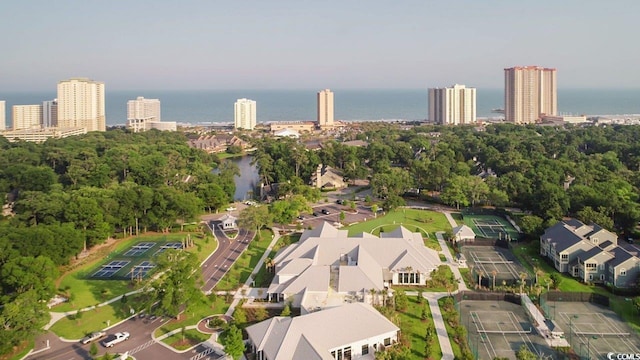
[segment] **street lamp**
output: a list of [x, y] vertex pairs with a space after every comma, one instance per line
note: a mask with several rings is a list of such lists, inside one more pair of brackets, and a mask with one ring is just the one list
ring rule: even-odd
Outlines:
[[598, 340], [598, 337], [594, 335], [595, 336], [588, 337], [587, 340], [587, 359], [590, 360], [590, 339]]
[[578, 317], [578, 315], [572, 315], [570, 318], [569, 329], [570, 333], [569, 340], [569, 344], [571, 347], [572, 331], [572, 319], [575, 318], [577, 319]]

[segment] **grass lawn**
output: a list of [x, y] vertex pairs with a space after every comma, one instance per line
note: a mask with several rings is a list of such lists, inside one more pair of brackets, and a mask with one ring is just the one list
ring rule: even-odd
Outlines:
[[363, 232], [367, 232], [376, 235], [380, 234], [380, 230], [387, 232], [391, 231], [402, 225], [411, 231], [421, 232], [425, 241], [425, 245], [438, 251], [442, 250], [435, 236], [435, 232], [451, 230], [451, 227], [446, 218], [442, 213], [427, 210], [409, 209], [398, 209], [373, 219], [346, 227], [348, 231], [349, 236], [353, 236]]
[[79, 318], [71, 315], [56, 322], [51, 328], [54, 333], [59, 336], [69, 340], [73, 340], [82, 338], [88, 333], [102, 329], [106, 327], [108, 322], [112, 325], [126, 318], [130, 314], [124, 315], [122, 311], [120, 302], [113, 303], [96, 309], [83, 312]]
[[29, 340], [31, 341], [25, 341], [21, 343], [17, 349], [16, 348], [14, 352], [8, 354], [0, 355], [0, 360], [20, 360], [24, 358], [34, 347], [35, 345], [33, 340]]
[[[438, 300], [438, 301], [445, 324], [447, 332], [452, 348], [454, 354], [454, 358], [458, 359], [462, 359], [462, 350], [460, 345], [455, 341], [453, 336], [454, 332], [453, 328], [450, 325], [449, 320], [446, 316], [446, 312], [444, 310], [444, 305], [447, 298], [445, 297]], [[465, 341], [463, 344], [467, 349], [465, 350], [469, 353], [471, 352], [467, 345]], [[457, 317], [457, 311], [455, 316]]]
[[450, 213], [451, 217], [455, 220], [457, 224], [460, 224], [464, 222], [463, 218], [461, 213]]
[[468, 289], [473, 289], [473, 285], [470, 278], [470, 269], [468, 268], [459, 268], [459, 271], [463, 280], [465, 283]]
[[192, 307], [187, 311], [180, 315], [179, 320], [174, 319], [168, 322], [157, 329], [154, 334], [157, 337], [166, 334], [173, 330], [178, 329], [184, 326], [196, 325], [201, 320], [212, 315], [225, 313], [229, 307], [229, 303], [226, 302], [224, 296], [216, 296], [214, 301], [212, 302], [210, 298], [190, 305]]
[[[155, 234], [141, 236], [118, 241], [115, 245], [109, 248], [101, 249], [94, 259], [63, 275], [59, 281], [58, 287], [62, 293], [68, 293], [72, 295], [70, 301], [52, 308], [53, 311], [62, 312], [79, 309], [95, 305], [135, 289], [129, 280], [112, 280], [92, 279], [88, 277], [94, 273], [97, 267], [110, 257], [114, 259], [114, 255], [125, 251], [137, 242], [148, 241], [182, 240], [187, 234], [179, 234], [159, 235]], [[196, 246], [190, 249], [198, 254], [198, 258], [202, 261], [217, 247], [217, 242], [208, 235], [204, 240], [192, 233]]]
[[[285, 235], [276, 243], [272, 250], [267, 257], [274, 257], [278, 250], [295, 242], [299, 241], [301, 234], [297, 233]], [[275, 274], [267, 271], [266, 266], [263, 265], [259, 270], [255, 277], [255, 287], [267, 287], [270, 285], [273, 278]]]
[[205, 334], [200, 332], [196, 329], [190, 329], [184, 331], [184, 333], [181, 332], [168, 337], [162, 340], [166, 344], [178, 350], [185, 350], [190, 348], [209, 339], [212, 336], [209, 334]]
[[248, 279], [251, 273], [256, 266], [259, 260], [265, 252], [272, 239], [272, 234], [270, 230], [261, 230], [261, 238], [255, 237], [250, 243], [248, 247], [241, 256], [240, 256], [214, 289], [214, 291], [225, 291], [237, 289], [239, 287]]
[[[411, 353], [411, 359], [441, 359], [442, 355], [437, 339], [434, 335], [431, 340], [430, 353], [425, 355], [426, 339], [426, 332], [427, 322], [433, 324], [430, 310], [426, 299], [422, 299], [422, 303], [418, 303], [418, 298], [414, 296], [408, 296], [409, 305], [406, 311], [396, 313], [399, 314], [401, 331], [407, 338], [410, 343]], [[427, 319], [422, 321], [423, 309], [426, 309]]]

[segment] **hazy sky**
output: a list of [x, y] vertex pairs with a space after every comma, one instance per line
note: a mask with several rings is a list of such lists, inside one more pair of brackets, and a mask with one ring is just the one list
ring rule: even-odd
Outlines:
[[470, 0], [466, 1], [392, 0], [261, 0], [257, 1], [173, 0], [116, 0], [106, 1], [68, 0], [0, 0], [0, 32], [3, 36], [0, 57], [0, 91], [55, 91], [56, 81], [79, 76], [104, 81], [108, 90], [137, 89], [295, 89], [346, 88], [426, 88], [460, 83], [481, 88], [503, 88], [503, 68], [518, 65], [538, 65], [558, 68], [559, 88], [640, 88], [640, 49], [638, 45], [640, 1], [540, 0]]

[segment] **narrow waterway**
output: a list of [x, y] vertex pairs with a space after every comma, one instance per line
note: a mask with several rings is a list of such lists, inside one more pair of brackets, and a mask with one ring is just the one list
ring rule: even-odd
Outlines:
[[244, 156], [240, 157], [236, 157], [225, 160], [226, 161], [230, 161], [236, 164], [240, 171], [240, 176], [235, 178], [236, 191], [235, 192], [234, 199], [238, 201], [253, 199], [256, 187], [259, 183], [259, 177], [257, 169], [254, 165], [251, 165], [252, 157], [250, 156]]

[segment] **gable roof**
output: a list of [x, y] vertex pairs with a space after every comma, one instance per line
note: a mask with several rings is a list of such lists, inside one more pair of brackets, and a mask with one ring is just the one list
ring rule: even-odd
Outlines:
[[608, 265], [615, 268], [630, 259], [634, 257], [635, 256], [623, 248], [618, 246], [614, 248], [609, 252], [615, 257], [613, 259], [608, 262]]
[[371, 306], [363, 303], [352, 303], [292, 318], [284, 317], [277, 317], [246, 327], [247, 334], [259, 352], [261, 349], [269, 360], [292, 359], [331, 359], [330, 350], [385, 334], [399, 331], [398, 327], [392, 323]]
[[463, 224], [463, 225], [458, 226], [453, 228], [452, 232], [454, 236], [459, 237], [471, 237], [475, 238], [475, 232], [468, 226]]
[[379, 237], [369, 234], [364, 234], [358, 237], [347, 237], [347, 230], [339, 230], [326, 222], [319, 227], [304, 232], [297, 243], [290, 245], [278, 252], [274, 258], [276, 273], [267, 293], [283, 293], [287, 295], [298, 294], [303, 290], [328, 292], [330, 288], [342, 294], [352, 293], [372, 289], [382, 290], [385, 282], [391, 279], [391, 272], [403, 271], [407, 266], [426, 275], [442, 264], [436, 251], [425, 247], [420, 233], [414, 233], [402, 227], [390, 232], [384, 233]]

